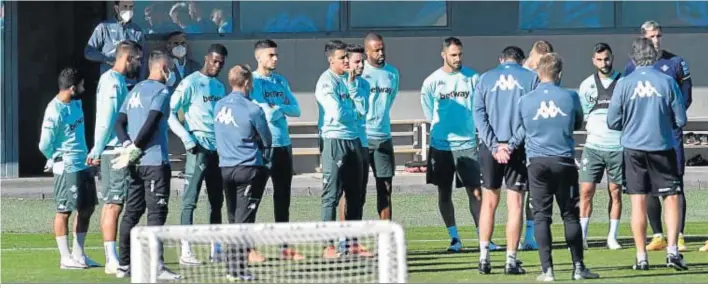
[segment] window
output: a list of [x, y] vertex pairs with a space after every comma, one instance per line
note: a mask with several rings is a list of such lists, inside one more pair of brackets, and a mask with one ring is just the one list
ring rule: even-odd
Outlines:
[[544, 29], [602, 28], [610, 28], [614, 27], [614, 5], [613, 1], [551, 1], [546, 2], [536, 1], [524, 1], [519, 3], [519, 29], [525, 30]]
[[[152, 34], [160, 34], [169, 33], [175, 31], [183, 31], [189, 34], [202, 34], [233, 33], [232, 3], [225, 1], [135, 1], [134, 14], [132, 21], [142, 28], [145, 33]], [[113, 5], [110, 10], [113, 11]]]
[[656, 20], [661, 26], [668, 27], [704, 27], [708, 26], [708, 2], [702, 1], [655, 1], [629, 1], [627, 2], [622, 2], [622, 12], [621, 23], [623, 27], [635, 27], [638, 29], [646, 20]]
[[239, 3], [240, 25], [241, 32], [248, 33], [260, 32], [273, 33], [323, 32], [336, 31], [340, 31], [340, 1], [243, 1]]
[[350, 11], [350, 25], [354, 28], [419, 27], [448, 27], [447, 6], [446, 1], [353, 1], [349, 3]]

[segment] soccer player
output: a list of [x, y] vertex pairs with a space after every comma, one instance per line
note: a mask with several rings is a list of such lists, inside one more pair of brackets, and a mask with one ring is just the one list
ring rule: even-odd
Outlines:
[[[225, 47], [219, 43], [210, 45], [204, 58], [204, 65], [202, 69], [193, 73], [182, 80], [172, 95], [170, 101], [170, 114], [168, 120], [169, 127], [182, 141], [188, 153], [185, 168], [185, 187], [181, 199], [181, 208], [180, 225], [193, 225], [193, 215], [202, 185], [202, 181], [206, 182], [210, 213], [209, 224], [222, 224], [222, 208], [224, 199], [222, 178], [219, 172], [214, 130], [214, 107], [217, 101], [223, 98], [225, 94], [224, 86], [217, 77], [222, 69], [228, 53]], [[182, 241], [180, 264], [189, 266], [197, 265], [201, 263], [192, 252], [190, 244], [186, 241]], [[210, 255], [212, 261], [219, 260], [218, 246], [213, 242]], [[184, 127], [177, 118], [180, 109], [184, 111], [185, 120]]]
[[582, 156], [579, 178], [580, 182], [580, 221], [582, 232], [584, 249], [588, 249], [587, 240], [588, 225], [592, 213], [593, 205], [592, 201], [596, 190], [596, 184], [601, 182], [603, 175], [607, 170], [610, 199], [608, 206], [610, 222], [610, 229], [607, 238], [607, 247], [613, 250], [622, 249], [621, 245], [617, 241], [617, 232], [622, 209], [623, 162], [622, 147], [620, 143], [621, 132], [610, 130], [607, 125], [607, 109], [612, 98], [613, 92], [621, 75], [613, 69], [613, 55], [610, 46], [605, 43], [597, 43], [593, 49], [592, 62], [597, 71], [587, 78], [580, 84], [578, 92], [587, 124], [586, 126], [587, 136]]
[[[364, 70], [366, 56], [365, 49], [362, 45], [354, 44], [347, 44], [347, 53], [349, 60], [349, 65], [351, 72], [356, 75], [356, 86], [358, 90], [357, 95], [363, 95], [353, 99], [355, 106], [360, 113], [357, 118], [359, 125], [359, 139], [361, 143], [362, 159], [362, 185], [363, 189], [362, 198], [362, 207], [366, 199], [366, 188], [368, 184], [369, 166], [366, 126], [366, 114], [368, 107], [368, 100], [365, 95], [368, 95], [370, 88], [369, 83], [361, 77]], [[346, 221], [346, 198], [343, 194], [340, 200], [340, 221]], [[346, 252], [345, 248], [346, 243], [345, 239], [340, 239], [340, 252]], [[344, 192], [346, 195], [346, 188]]]
[[538, 64], [538, 77], [541, 82], [535, 90], [522, 96], [518, 104], [518, 112], [513, 121], [517, 128], [508, 146], [501, 146], [496, 153], [497, 159], [508, 159], [523, 141], [525, 144], [531, 199], [534, 211], [535, 231], [542, 271], [536, 280], [545, 282], [554, 281], [555, 277], [551, 252], [552, 248], [552, 237], [550, 227], [552, 219], [554, 197], [558, 204], [564, 224], [566, 242], [570, 251], [573, 265], [572, 279], [577, 280], [599, 278], [599, 275], [591, 272], [584, 266], [581, 229], [578, 218], [579, 212], [578, 172], [575, 162], [575, 143], [572, 131], [581, 129], [583, 124], [583, 112], [577, 93], [559, 87], [563, 65], [561, 57], [555, 53], [550, 53], [541, 57]]
[[[146, 47], [145, 34], [137, 23], [131, 22], [134, 14], [135, 1], [114, 1], [113, 12], [115, 12], [115, 19], [107, 20], [98, 24], [95, 28], [85, 48], [84, 53], [85, 58], [90, 61], [100, 63], [100, 73], [103, 74], [113, 67], [119, 56], [119, 42], [127, 40], [134, 41], [142, 47]], [[146, 68], [133, 71], [127, 75], [127, 82], [131, 86], [137, 83], [138, 79], [145, 79], [146, 73]], [[146, 56], [143, 52], [140, 59], [144, 61]]]
[[630, 194], [632, 210], [631, 225], [637, 252], [634, 270], [649, 270], [645, 242], [647, 197], [663, 197], [665, 206], [664, 215], [666, 221], [668, 243], [666, 261], [667, 266], [679, 270], [686, 270], [687, 266], [678, 250], [677, 241], [679, 232], [680, 212], [679, 195], [683, 193], [676, 159], [674, 130], [682, 128], [686, 122], [686, 112], [684, 99], [679, 87], [675, 80], [652, 67], [657, 61], [659, 52], [648, 38], [640, 38], [633, 41], [631, 58], [636, 69], [617, 83], [607, 114], [608, 128], [622, 132], [621, 143], [624, 148], [623, 152], [626, 187], [626, 193]]
[[[58, 78], [59, 92], [46, 107], [42, 127], [39, 145], [39, 150], [48, 159], [45, 171], [53, 171], [54, 179], [54, 196], [56, 204], [56, 212], [53, 223], [56, 240], [60, 254], [60, 269], [83, 269], [96, 264], [86, 256], [84, 250], [84, 243], [91, 217], [97, 204], [96, 188], [94, 180], [85, 162], [88, 149], [85, 140], [84, 116], [80, 97], [84, 90], [84, 80], [74, 68], [64, 68]], [[72, 212], [76, 212], [74, 224], [73, 252], [69, 251], [68, 234], [68, 223]]]
[[118, 258], [116, 252], [116, 236], [118, 225], [118, 221], [128, 189], [128, 169], [113, 169], [110, 162], [116, 157], [121, 146], [114, 129], [119, 112], [128, 92], [128, 87], [126, 83], [126, 75], [139, 71], [142, 60], [142, 46], [132, 41], [122, 41], [117, 46], [116, 58], [113, 68], [103, 73], [99, 81], [97, 90], [96, 121], [93, 147], [87, 158], [87, 164], [94, 166], [100, 165], [102, 192], [102, 196], [104, 203], [100, 219], [106, 257], [105, 274], [115, 274], [118, 267]]
[[[361, 144], [359, 140], [359, 116], [365, 111], [358, 111], [354, 104], [356, 99], [361, 96], [357, 94], [356, 75], [351, 71], [346, 49], [348, 45], [338, 40], [332, 40], [325, 45], [325, 52], [330, 66], [318, 79], [315, 92], [316, 100], [321, 110], [320, 119], [323, 142], [323, 149], [321, 163], [323, 170], [322, 221], [335, 221], [338, 202], [342, 194], [342, 189], [346, 187], [346, 220], [361, 220], [363, 207], [362, 202], [363, 189], [361, 180], [363, 155], [361, 153]], [[362, 247], [354, 240], [348, 248], [348, 253], [364, 256], [372, 255]], [[329, 243], [323, 252], [323, 258], [331, 259], [339, 256], [334, 243]]]
[[483, 274], [491, 274], [491, 264], [489, 258], [489, 248], [494, 226], [495, 215], [500, 199], [500, 190], [502, 182], [506, 182], [507, 210], [508, 217], [506, 229], [507, 249], [507, 258], [504, 274], [526, 274], [516, 259], [516, 254], [522, 227], [523, 202], [528, 180], [523, 145], [517, 148], [511, 158], [501, 162], [493, 157], [499, 148], [507, 145], [513, 134], [512, 119], [518, 112], [517, 104], [520, 97], [534, 89], [539, 82], [536, 73], [523, 68], [520, 64], [525, 57], [521, 48], [510, 46], [504, 49], [499, 58], [500, 65], [485, 73], [481, 76], [474, 92], [474, 123], [481, 136], [481, 144], [479, 148], [479, 155], [482, 172], [482, 184], [483, 198], [480, 217], [480, 253], [479, 272]]
[[[662, 33], [661, 26], [656, 21], [647, 21], [641, 27], [642, 37], [650, 39], [659, 54], [659, 58], [653, 65], [654, 68], [669, 76], [677, 82], [680, 88], [684, 102], [685, 108], [688, 109], [692, 102], [692, 83], [691, 76], [688, 65], [683, 58], [667, 51], [661, 46]], [[647, 199], [648, 205], [647, 212], [650, 225], [654, 234], [652, 240], [647, 247], [647, 251], [659, 251], [665, 248], [667, 243], [663, 236], [663, 232], [661, 215], [662, 207], [659, 197], [650, 197]], [[677, 154], [677, 163], [681, 184], [682, 192], [684, 187], [683, 180], [685, 168], [685, 159], [683, 143], [683, 132], [681, 128], [674, 130], [674, 136], [676, 145], [674, 148]], [[683, 234], [685, 226], [686, 212], [686, 202], [685, 195], [682, 193], [678, 195], [679, 207], [679, 235], [678, 242], [679, 252], [687, 251]], [[625, 69], [625, 76], [630, 74], [636, 69], [636, 65], [630, 60]]]
[[[280, 74], [274, 72], [278, 63], [278, 57], [277, 44], [273, 41], [268, 39], [256, 42], [254, 49], [258, 65], [257, 69], [253, 74], [253, 89], [250, 94], [252, 101], [260, 106], [265, 113], [273, 140], [268, 161], [273, 187], [274, 216], [276, 222], [289, 222], [289, 213], [291, 198], [291, 188], [293, 173], [293, 162], [292, 145], [289, 133], [287, 117], [300, 117], [301, 111], [296, 98], [293, 94], [286, 78]], [[284, 246], [281, 250], [281, 259], [301, 260], [305, 257], [293, 249]], [[259, 258], [263, 256], [256, 257], [255, 249], [253, 257]]]
[[[534, 226], [535, 228], [532, 206], [531, 193], [526, 193], [526, 200], [525, 210], [526, 222], [526, 227], [524, 239], [519, 245], [519, 250], [535, 250], [539, 248], [534, 237]], [[553, 47], [549, 41], [542, 40], [534, 42], [528, 58], [524, 62], [524, 67], [533, 71], [537, 71], [537, 67], [541, 57], [549, 53], [553, 53], [554, 51]]]
[[462, 66], [463, 46], [460, 40], [454, 37], [449, 37], [443, 41], [441, 55], [444, 65], [426, 78], [421, 89], [421, 102], [426, 120], [431, 123], [429, 155], [427, 166], [426, 182], [437, 186], [438, 194], [438, 206], [449, 235], [451, 239], [451, 243], [447, 251], [457, 253], [462, 251], [462, 245], [457, 229], [452, 198], [454, 180], [457, 188], [465, 187], [469, 200], [469, 208], [478, 229], [481, 200], [480, 185], [480, 169], [478, 161], [477, 142], [474, 120], [472, 116], [473, 104], [473, 94], [479, 78], [477, 73], [469, 68]]
[[[157, 50], [150, 53], [149, 66], [149, 75], [147, 79], [136, 84], [121, 107], [115, 129], [123, 149], [120, 155], [111, 162], [114, 169], [129, 169], [128, 192], [125, 204], [125, 211], [120, 227], [120, 264], [116, 274], [119, 279], [130, 276], [131, 250], [131, 232], [147, 209], [147, 226], [164, 226], [167, 217], [170, 192], [171, 169], [167, 149], [167, 118], [169, 114], [169, 92], [167, 87], [175, 82], [174, 65], [167, 53]], [[160, 265], [157, 276], [159, 280], [179, 280], [181, 276], [164, 267], [162, 254], [160, 256]]]
[[[272, 137], [264, 111], [247, 97], [252, 87], [253, 76], [249, 68], [244, 65], [237, 65], [228, 72], [228, 81], [233, 90], [230, 94], [217, 102], [215, 108], [214, 129], [221, 173], [224, 182], [228, 219], [229, 223], [255, 223], [256, 215], [269, 175], [266, 165], [269, 159], [266, 154], [270, 151], [272, 143]], [[239, 280], [249, 281], [254, 279], [253, 275], [247, 271], [246, 251], [247, 247], [228, 245], [227, 279], [232, 281]]]
[[[392, 216], [392, 205], [391, 201], [392, 185], [392, 178], [395, 173], [395, 158], [391, 130], [390, 110], [398, 94], [400, 77], [397, 69], [385, 60], [385, 44], [382, 36], [373, 32], [367, 34], [364, 40], [366, 56], [362, 77], [368, 84], [370, 91], [363, 95], [371, 108], [366, 115], [366, 132], [368, 152], [368, 161], [373, 171], [376, 183], [377, 199], [377, 211], [381, 220], [390, 220]], [[368, 180], [368, 169], [366, 169], [367, 178]]]

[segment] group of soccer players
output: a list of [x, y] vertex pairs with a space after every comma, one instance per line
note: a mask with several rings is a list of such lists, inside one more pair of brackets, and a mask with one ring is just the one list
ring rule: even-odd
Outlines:
[[[444, 40], [441, 53], [444, 65], [423, 81], [420, 100], [426, 118], [431, 124], [427, 182], [438, 187], [438, 207], [451, 239], [450, 252], [461, 252], [462, 246], [456, 227], [452, 198], [453, 180], [458, 188], [465, 187], [480, 240], [479, 273], [490, 274], [489, 251], [498, 249], [491, 239], [503, 181], [507, 188], [506, 274], [525, 274], [516, 255], [517, 249], [538, 249], [542, 264], [541, 281], [554, 281], [550, 228], [554, 197], [559, 205], [573, 262], [572, 279], [599, 278], [582, 263], [594, 189], [607, 169], [611, 197], [608, 248], [621, 249], [616, 240], [623, 190], [632, 197], [632, 231], [638, 252], [634, 269], [649, 270], [644, 239], [647, 213], [661, 243], [661, 212], [652, 220], [660, 204], [645, 205], [664, 199], [667, 229], [667, 266], [687, 270], [680, 254], [685, 210], [682, 177], [683, 173], [681, 132], [690, 98], [690, 75], [684, 60], [660, 49], [661, 28], [652, 20], [641, 27], [644, 37], [633, 42], [632, 60], [623, 75], [612, 69], [613, 54], [608, 44], [598, 43], [591, 52], [597, 72], [581, 83], [579, 94], [559, 87], [564, 62], [546, 41], [536, 42], [527, 59], [519, 47], [508, 46], [501, 53], [499, 66], [481, 75], [462, 65], [463, 44], [454, 36]], [[221, 224], [222, 207], [226, 201], [229, 223], [253, 223], [268, 177], [273, 181], [276, 222], [289, 222], [293, 158], [287, 118], [300, 116], [300, 107], [285, 77], [275, 72], [278, 60], [277, 43], [264, 39], [255, 44], [256, 71], [239, 64], [228, 70], [229, 95], [218, 77], [229, 54], [223, 45], [212, 44], [205, 55], [203, 68], [176, 83], [175, 66], [168, 53], [157, 50], [147, 53], [135, 41], [118, 42], [113, 67], [102, 75], [98, 86], [95, 142], [90, 153], [85, 142], [81, 96], [84, 81], [77, 70], [68, 68], [59, 74], [59, 92], [46, 108], [39, 148], [48, 160], [46, 170], [54, 172], [57, 209], [54, 226], [62, 269], [79, 269], [99, 265], [85, 256], [83, 248], [88, 222], [100, 197], [105, 201], [100, 217], [106, 257], [105, 272], [122, 278], [130, 274], [130, 232], [147, 209], [148, 225], [164, 225], [167, 216], [171, 173], [167, 151], [167, 127], [180, 138], [187, 152], [184, 190], [181, 194], [180, 225], [191, 225], [201, 187], [205, 182], [210, 213], [209, 224]], [[389, 113], [399, 90], [399, 71], [387, 62], [383, 37], [369, 32], [361, 45], [330, 40], [324, 47], [329, 66], [316, 83], [315, 96], [318, 107], [323, 188], [321, 221], [335, 221], [339, 203], [341, 220], [361, 220], [370, 166], [375, 180], [379, 219], [392, 219], [391, 193], [395, 164]], [[229, 255], [229, 278], [253, 280], [244, 263], [266, 261], [255, 247], [226, 247], [212, 242], [210, 261], [219, 262]], [[339, 246], [332, 242], [323, 249], [323, 258], [335, 258], [344, 253], [368, 256], [373, 254], [354, 239], [340, 239]], [[586, 119], [588, 135], [581, 163], [575, 162], [573, 132], [581, 128]], [[180, 265], [194, 266], [203, 264], [194, 254], [188, 241], [181, 241]], [[125, 76], [140, 71], [143, 55], [148, 55], [147, 79], [128, 89]], [[280, 258], [299, 261], [305, 257], [283, 243]], [[101, 165], [102, 193], [98, 194], [89, 167]], [[77, 212], [72, 253], [67, 238], [70, 213]], [[182, 276], [160, 266], [159, 279], [178, 279]], [[520, 244], [524, 207], [527, 220], [527, 238]], [[116, 233], [120, 238], [119, 254], [115, 250]], [[119, 214], [125, 211], [117, 234]]]

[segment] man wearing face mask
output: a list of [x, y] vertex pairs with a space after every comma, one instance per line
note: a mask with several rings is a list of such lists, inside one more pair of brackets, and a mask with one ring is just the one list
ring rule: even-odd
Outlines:
[[[142, 47], [146, 47], [145, 34], [139, 26], [131, 21], [134, 14], [134, 1], [114, 1], [114, 11], [116, 14], [116, 19], [108, 20], [98, 24], [94, 30], [89, 40], [84, 52], [85, 58], [90, 61], [100, 63], [100, 73], [102, 74], [111, 68], [114, 64], [117, 57], [118, 45], [121, 41], [128, 40], [136, 42]], [[146, 69], [141, 69], [127, 75], [127, 81], [130, 86], [145, 78], [146, 74]], [[145, 60], [144, 53], [141, 58]]]
[[177, 31], [170, 33], [167, 37], [166, 48], [172, 59], [175, 65], [175, 70], [176, 82], [171, 86], [167, 86], [171, 94], [184, 78], [193, 73], [201, 68], [201, 65], [197, 62], [187, 57], [187, 48], [188, 44], [187, 39], [187, 34], [181, 31]]
[[[80, 96], [83, 92], [83, 86], [84, 82], [78, 71], [72, 68], [65, 68], [60, 74], [58, 80], [60, 90], [56, 97], [46, 106], [40, 139], [39, 149], [48, 160], [44, 171], [53, 171], [54, 177], [54, 196], [56, 204], [56, 212], [53, 223], [56, 239], [60, 254], [60, 269], [83, 269], [95, 263], [84, 254], [84, 242], [89, 226], [89, 222], [97, 203], [95, 182], [84, 161], [88, 150], [85, 139], [84, 118]], [[73, 253], [69, 253], [69, 246], [67, 238], [69, 219], [73, 211], [77, 211], [74, 223], [74, 236]]]
[[[171, 130], [181, 139], [187, 152], [185, 171], [185, 188], [181, 196], [181, 212], [180, 225], [193, 225], [193, 215], [201, 189], [202, 181], [206, 182], [210, 211], [209, 224], [222, 224], [222, 209], [224, 198], [222, 180], [218, 165], [218, 155], [216, 149], [214, 129], [214, 105], [226, 95], [224, 86], [217, 77], [222, 69], [228, 53], [225, 47], [220, 44], [213, 44], [208, 48], [203, 69], [193, 73], [182, 80], [173, 93], [170, 102], [170, 112], [168, 123]], [[182, 241], [180, 264], [185, 265], [198, 265], [202, 262], [195, 257], [188, 242]], [[218, 245], [213, 244], [211, 251], [212, 261], [221, 260], [217, 257]], [[178, 110], [183, 110], [185, 114], [184, 127], [178, 120]]]
[[[129, 193], [125, 203], [125, 213], [120, 226], [120, 266], [116, 274], [119, 279], [130, 275], [131, 249], [130, 233], [132, 228], [136, 226], [147, 208], [147, 226], [161, 226], [165, 224], [168, 211], [171, 172], [167, 150], [167, 118], [169, 114], [169, 100], [168, 85], [174, 83], [174, 65], [167, 53], [157, 50], [151, 53], [149, 61], [150, 71], [148, 79], [138, 83], [128, 95], [121, 108], [115, 127], [115, 131], [123, 149], [120, 155], [111, 162], [113, 169], [129, 169], [128, 184]], [[157, 276], [159, 280], [177, 280], [182, 278], [161, 264]]]
[[128, 173], [126, 169], [111, 169], [111, 160], [118, 155], [116, 148], [120, 146], [114, 127], [121, 106], [128, 92], [126, 81], [126, 75], [136, 72], [140, 67], [143, 53], [140, 45], [132, 41], [122, 41], [117, 45], [116, 59], [112, 69], [105, 72], [100, 78], [97, 90], [96, 119], [94, 145], [86, 160], [87, 164], [94, 166], [101, 165], [102, 195], [104, 205], [101, 215], [101, 228], [103, 236], [106, 258], [105, 273], [115, 275], [118, 264], [115, 246], [117, 226], [123, 203], [127, 193], [127, 181]]

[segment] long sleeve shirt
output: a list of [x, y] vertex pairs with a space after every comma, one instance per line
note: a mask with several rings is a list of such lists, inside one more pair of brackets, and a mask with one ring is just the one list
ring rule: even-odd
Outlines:
[[[126, 132], [133, 143], [143, 151], [143, 155], [140, 159], [139, 166], [158, 166], [169, 164], [168, 152], [167, 117], [169, 114], [169, 92], [166, 86], [162, 83], [152, 80], [146, 80], [137, 84], [128, 95], [121, 108], [120, 113], [126, 115], [127, 122], [125, 125]], [[151, 113], [158, 113], [158, 118], [152, 119], [158, 123], [153, 123], [149, 122]], [[150, 126], [154, 126], [155, 128], [150, 135], [146, 135], [145, 129]], [[146, 140], [141, 138], [146, 136]]]
[[359, 116], [364, 111], [357, 111], [354, 99], [363, 96], [358, 95], [357, 81], [349, 82], [347, 72], [341, 75], [337, 75], [328, 69], [320, 77], [316, 85], [315, 95], [320, 111], [320, 119], [318, 123], [320, 127], [322, 137], [328, 139], [334, 139], [353, 140], [359, 138]]
[[470, 149], [477, 147], [477, 138], [474, 120], [472, 115], [474, 90], [480, 76], [475, 71], [463, 66], [460, 70], [452, 73], [447, 73], [440, 68], [427, 77], [423, 83], [421, 90], [421, 103], [426, 120], [431, 123], [430, 134], [430, 144], [433, 148], [445, 151]]
[[97, 89], [96, 116], [94, 139], [94, 144], [88, 156], [93, 159], [98, 159], [107, 146], [114, 147], [120, 145], [114, 127], [116, 121], [121, 107], [128, 92], [125, 76], [111, 69], [102, 74]]
[[265, 164], [264, 159], [264, 150], [272, 148], [272, 137], [264, 111], [256, 104], [249, 99], [242, 92], [233, 92], [217, 102], [215, 109], [217, 112], [214, 121], [214, 127], [216, 135], [216, 142], [219, 158], [219, 167], [247, 166], [262, 166]]
[[291, 90], [288, 81], [281, 75], [276, 73], [272, 73], [268, 76], [261, 75], [254, 71], [253, 76], [253, 89], [249, 94], [252, 101], [260, 106], [265, 113], [273, 139], [273, 147], [283, 147], [291, 145], [287, 117], [300, 117], [301, 113], [300, 107], [298, 102]]
[[620, 75], [616, 72], [608, 78], [600, 77], [595, 73], [584, 80], [580, 85], [578, 91], [579, 96], [585, 117], [587, 136], [585, 143], [585, 147], [602, 151], [621, 151], [623, 148], [620, 142], [621, 132], [609, 129], [607, 123], [607, 112], [612, 95], [615, 88]]
[[[209, 77], [198, 71], [188, 76], [182, 80], [171, 96], [170, 103], [170, 113], [168, 121], [169, 128], [181, 139], [185, 146], [185, 149], [189, 150], [198, 144], [202, 147], [212, 151], [216, 150], [214, 130], [214, 109], [216, 102], [225, 96], [225, 89], [223, 84], [215, 77]], [[184, 112], [184, 126], [179, 122], [178, 112], [181, 108]]]
[[368, 84], [370, 90], [361, 95], [367, 99], [369, 109], [366, 115], [366, 133], [368, 138], [375, 140], [386, 140], [391, 139], [391, 126], [390, 111], [399, 91], [399, 82], [400, 78], [399, 71], [393, 66], [387, 63], [381, 68], [374, 67], [365, 61], [363, 73], [361, 76]]
[[[683, 58], [679, 56], [664, 50], [662, 50], [660, 57], [653, 66], [656, 69], [669, 76], [677, 82], [680, 88], [686, 109], [688, 109], [692, 103], [692, 80], [688, 64]], [[632, 73], [636, 68], [633, 62], [630, 60], [625, 67], [624, 75], [626, 76]]]
[[572, 132], [582, 128], [584, 115], [579, 98], [576, 92], [559, 87], [552, 83], [541, 83], [535, 90], [519, 98], [519, 108], [514, 121], [517, 130], [509, 144], [512, 150], [516, 149], [521, 141], [524, 141], [527, 159], [538, 157], [574, 157], [575, 149], [575, 143]]
[[529, 70], [516, 63], [511, 62], [502, 64], [482, 75], [475, 90], [474, 101], [474, 122], [482, 142], [494, 152], [499, 144], [507, 142], [511, 139], [513, 131], [512, 119], [518, 112], [518, 101], [521, 96], [534, 90], [538, 84], [538, 78], [535, 72]]
[[102, 22], [97, 25], [88, 41], [84, 51], [84, 55], [87, 60], [100, 63], [100, 73], [102, 74], [111, 69], [112, 65], [107, 62], [115, 62], [116, 49], [119, 42], [126, 40], [131, 40], [136, 42], [142, 46], [142, 64], [140, 72], [139, 79], [128, 79], [129, 84], [134, 84], [141, 80], [146, 78], [147, 74], [148, 49], [145, 37], [145, 34], [139, 26], [133, 22], [129, 22], [124, 24], [114, 19]]
[[[358, 117], [359, 125], [359, 137], [362, 147], [368, 147], [368, 138], [367, 119], [367, 115], [369, 107], [369, 99], [366, 98], [366, 96], [359, 97], [353, 98], [355, 107], [359, 113]], [[361, 77], [357, 77], [355, 81], [357, 81], [356, 85], [359, 92], [356, 94], [361, 95], [367, 95], [371, 89], [368, 82]]]
[[79, 100], [74, 100], [64, 104], [55, 97], [46, 107], [43, 119], [39, 145], [39, 149], [47, 159], [55, 159], [61, 156], [64, 167], [64, 172], [71, 173], [83, 170], [87, 168], [85, 164], [88, 150], [85, 138], [84, 114], [82, 108], [82, 102]]
[[613, 130], [622, 131], [621, 142], [622, 146], [626, 148], [643, 151], [663, 151], [671, 149], [677, 144], [673, 132], [682, 128], [686, 123], [686, 110], [683, 97], [679, 87], [675, 80], [650, 66], [642, 66], [620, 80], [615, 88], [607, 114], [607, 123], [609, 128]]

